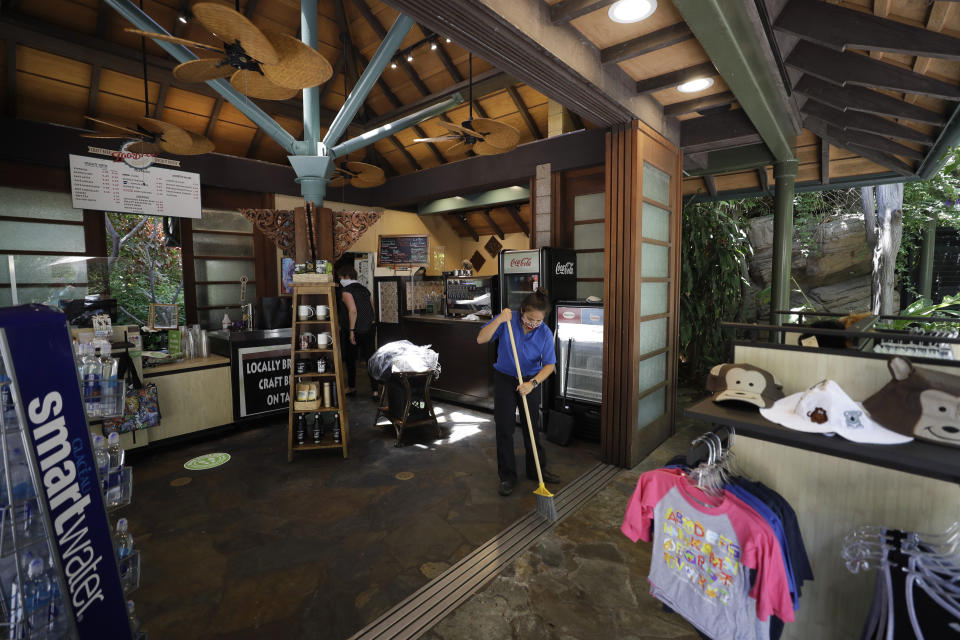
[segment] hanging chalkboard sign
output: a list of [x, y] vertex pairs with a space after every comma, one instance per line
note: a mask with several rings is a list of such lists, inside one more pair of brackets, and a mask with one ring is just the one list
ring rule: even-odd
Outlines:
[[378, 266], [425, 265], [429, 263], [429, 244], [427, 235], [405, 235], [387, 236], [379, 235]]

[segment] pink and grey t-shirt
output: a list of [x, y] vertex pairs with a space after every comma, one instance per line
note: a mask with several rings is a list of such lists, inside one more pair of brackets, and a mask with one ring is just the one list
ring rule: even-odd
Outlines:
[[[652, 541], [654, 549], [649, 577], [652, 594], [715, 640], [754, 640], [772, 613], [787, 622], [794, 620], [794, 612], [779, 544], [769, 526], [751, 509], [728, 493], [721, 498], [708, 496], [671, 471], [657, 470], [642, 475], [628, 504], [621, 531], [632, 540]], [[756, 570], [756, 579], [751, 587], [749, 569]]]

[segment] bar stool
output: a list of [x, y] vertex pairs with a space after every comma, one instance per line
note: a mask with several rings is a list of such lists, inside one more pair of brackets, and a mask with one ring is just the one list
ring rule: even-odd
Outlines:
[[[378, 426], [379, 418], [383, 416], [389, 420], [396, 433], [395, 447], [401, 447], [403, 430], [410, 427], [432, 424], [436, 429], [438, 439], [442, 437], [442, 432], [432, 404], [430, 389], [434, 373], [432, 370], [424, 372], [404, 372], [391, 374], [390, 382], [380, 382], [378, 406], [374, 421], [374, 427]], [[390, 390], [393, 385], [395, 405], [391, 410]], [[423, 401], [423, 408], [416, 407], [413, 403]], [[397, 389], [394, 385], [402, 385], [401, 393], [396, 393]], [[420, 394], [422, 389], [422, 398], [414, 396]]]

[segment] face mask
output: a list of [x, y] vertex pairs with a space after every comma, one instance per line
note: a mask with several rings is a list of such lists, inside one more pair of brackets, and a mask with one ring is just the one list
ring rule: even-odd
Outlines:
[[526, 328], [531, 330], [535, 329], [540, 326], [543, 322], [542, 320], [536, 321], [529, 321], [525, 318], [521, 318], [522, 323]]

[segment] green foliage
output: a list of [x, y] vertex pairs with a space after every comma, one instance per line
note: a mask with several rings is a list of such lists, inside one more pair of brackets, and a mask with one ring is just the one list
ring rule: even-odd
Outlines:
[[[165, 235], [161, 218], [129, 214], [105, 213], [108, 217], [107, 246], [112, 247], [142, 223], [133, 235], [119, 246], [119, 252], [109, 268], [109, 289], [113, 297], [117, 298], [121, 323], [135, 321], [142, 325], [148, 324], [149, 308], [150, 303], [179, 304], [180, 324], [185, 324], [185, 311], [183, 303], [182, 257], [180, 249], [164, 247]], [[118, 237], [114, 238], [110, 232], [111, 225]]]
[[921, 318], [938, 317], [950, 317], [960, 319], [960, 311], [955, 309], [960, 306], [960, 293], [953, 296], [944, 296], [941, 302], [935, 304], [923, 298], [918, 299], [901, 311], [900, 315], [909, 317], [883, 323], [880, 327], [898, 330], [905, 329], [910, 326], [918, 326], [926, 330], [939, 330], [956, 328], [958, 321], [943, 321], [925, 322]]
[[744, 278], [746, 263], [751, 250], [746, 234], [740, 223], [736, 205], [732, 203], [694, 203], [685, 206], [683, 213], [679, 346], [688, 364], [687, 373], [694, 379], [699, 379], [713, 366], [726, 360], [729, 346], [728, 339], [720, 327], [720, 321], [736, 320], [742, 308], [743, 290], [748, 283]]

